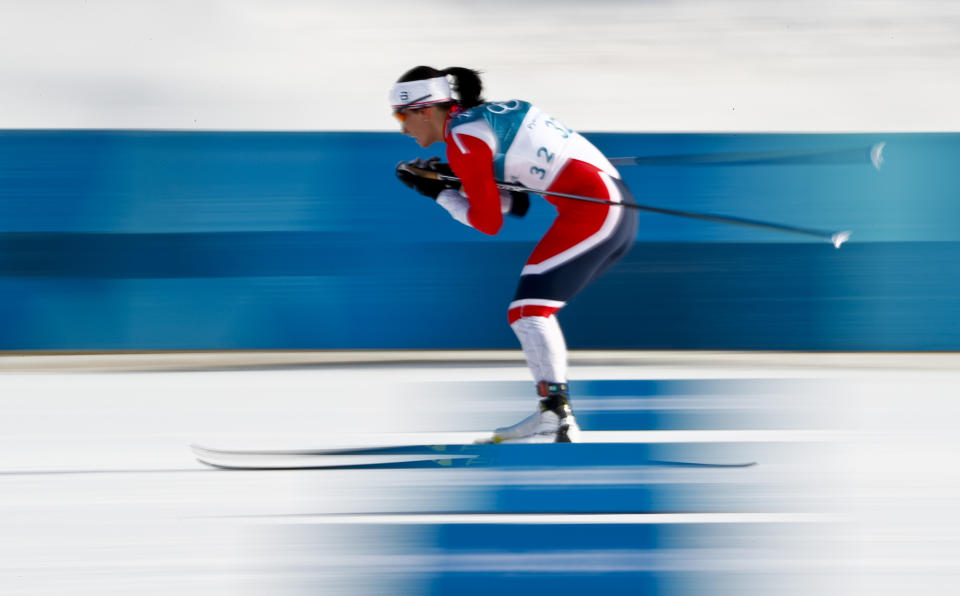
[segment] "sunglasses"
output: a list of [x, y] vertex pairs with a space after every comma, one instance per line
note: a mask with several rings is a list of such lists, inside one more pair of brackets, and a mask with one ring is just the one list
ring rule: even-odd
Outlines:
[[416, 108], [406, 107], [411, 106], [430, 98], [432, 94], [428, 94], [418, 98], [408, 103], [397, 108], [393, 112], [394, 117], [401, 123], [404, 123], [407, 117], [406, 111], [413, 111], [421, 109], [427, 106]]
[[423, 108], [401, 108], [393, 111], [393, 115], [401, 124], [405, 122], [407, 118], [409, 112], [417, 111]]

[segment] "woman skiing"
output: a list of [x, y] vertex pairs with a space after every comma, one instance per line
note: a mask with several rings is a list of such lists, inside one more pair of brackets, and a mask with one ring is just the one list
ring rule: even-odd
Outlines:
[[[619, 173], [595, 146], [551, 116], [522, 100], [486, 103], [481, 97], [482, 85], [478, 72], [457, 66], [442, 70], [420, 65], [404, 74], [393, 86], [390, 103], [404, 133], [414, 138], [422, 148], [444, 141], [448, 165], [435, 158], [399, 163], [396, 172], [402, 183], [433, 199], [460, 222], [492, 236], [501, 229], [504, 214], [524, 215], [529, 199], [526, 193], [499, 190], [496, 181], [525, 186], [554, 205], [558, 215], [523, 267], [516, 293], [508, 309], [508, 321], [519, 340], [537, 386], [539, 401], [535, 413], [515, 425], [494, 430], [493, 442], [576, 442], [579, 430], [570, 406], [567, 384], [567, 348], [556, 314], [565, 304], [628, 251], [633, 242], [637, 224], [636, 211], [615, 205], [633, 200]], [[551, 196], [551, 192], [573, 194], [604, 199], [611, 204], [590, 203]], [[461, 182], [438, 180], [416, 174], [425, 170], [456, 176]]]

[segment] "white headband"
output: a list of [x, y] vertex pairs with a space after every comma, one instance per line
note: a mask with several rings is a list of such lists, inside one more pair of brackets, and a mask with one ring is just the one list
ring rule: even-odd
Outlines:
[[422, 107], [433, 104], [453, 101], [450, 85], [445, 76], [428, 79], [395, 83], [392, 89], [390, 98], [393, 110]]

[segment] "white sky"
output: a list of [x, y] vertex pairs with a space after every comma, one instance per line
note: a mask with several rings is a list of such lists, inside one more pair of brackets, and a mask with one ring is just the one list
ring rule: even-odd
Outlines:
[[457, 0], [384, 1], [232, 0], [155, 1], [87, 0], [0, 1], [0, 128], [124, 128], [286, 130], [395, 130], [386, 99], [391, 82], [417, 64], [470, 66], [484, 70], [489, 99], [527, 98], [579, 130], [678, 131], [848, 131], [960, 130], [960, 2], [949, 0], [704, 0], [592, 1], [557, 0], [464, 2]]

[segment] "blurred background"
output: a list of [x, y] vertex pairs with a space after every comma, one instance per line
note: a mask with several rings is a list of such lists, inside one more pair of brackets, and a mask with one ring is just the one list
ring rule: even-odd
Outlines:
[[[873, 1], [430, 2], [149, 2], [0, 1], [0, 471], [0, 592], [7, 594], [291, 594], [644, 593], [867, 594], [956, 591], [960, 482], [955, 467], [960, 299], [960, 173], [960, 6], [947, 0]], [[440, 145], [423, 151], [399, 132], [386, 100], [392, 81], [418, 64], [478, 68], [490, 100], [526, 99], [585, 135], [609, 156], [651, 158], [649, 164], [620, 168], [639, 203], [854, 234], [840, 250], [810, 238], [642, 213], [634, 250], [559, 314], [571, 351], [573, 401], [586, 430], [625, 441], [615, 465], [582, 446], [542, 465], [446, 470], [373, 470], [228, 473], [193, 462], [188, 443], [241, 448], [452, 442], [449, 433], [476, 433], [516, 421], [533, 406], [532, 383], [505, 315], [520, 269], [553, 217], [543, 200], [492, 239], [465, 227], [393, 179], [397, 161], [444, 153]], [[758, 463], [744, 470], [662, 469], [647, 457]]]

